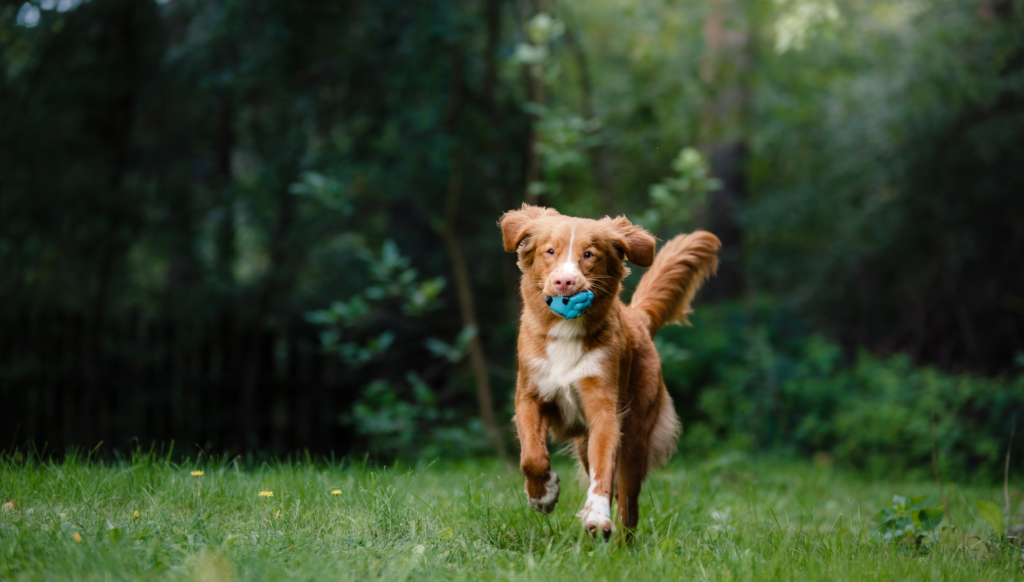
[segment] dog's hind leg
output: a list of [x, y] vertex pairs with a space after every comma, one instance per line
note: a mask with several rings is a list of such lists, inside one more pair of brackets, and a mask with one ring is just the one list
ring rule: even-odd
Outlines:
[[633, 533], [639, 522], [639, 497], [642, 484], [646, 476], [648, 465], [648, 445], [641, 428], [630, 426], [632, 419], [624, 419], [624, 436], [619, 450], [616, 475], [617, 493], [617, 511], [620, 522], [625, 531], [625, 540], [630, 541]]
[[649, 454], [646, 469], [648, 471], [656, 469], [665, 465], [677, 450], [677, 443], [682, 431], [680, 421], [676, 413], [673, 401], [662, 382], [659, 391], [660, 396], [656, 418], [649, 433], [648, 446]]
[[577, 460], [579, 475], [581, 479], [587, 479], [589, 475], [588, 446], [588, 437], [585, 435], [574, 439], [572, 446], [574, 450], [573, 453]]

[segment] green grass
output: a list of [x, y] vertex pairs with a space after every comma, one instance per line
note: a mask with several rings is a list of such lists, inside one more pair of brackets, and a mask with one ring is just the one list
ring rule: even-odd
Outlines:
[[[393, 579], [630, 581], [689, 579], [954, 579], [1021, 579], [1021, 555], [1014, 550], [986, 550], [979, 540], [988, 533], [963, 500], [986, 499], [1001, 504], [1000, 489], [947, 485], [957, 531], [946, 534], [927, 555], [919, 556], [866, 543], [871, 516], [890, 503], [892, 495], [937, 495], [934, 482], [881, 481], [804, 462], [727, 455], [702, 463], [678, 460], [651, 476], [642, 495], [642, 524], [632, 548], [587, 540], [574, 516], [585, 496], [585, 488], [572, 477], [574, 469], [566, 459], [556, 460], [564, 484], [559, 505], [551, 516], [536, 515], [525, 503], [521, 478], [514, 470], [494, 462], [439, 463], [414, 469], [376, 469], [357, 463], [272, 463], [249, 468], [220, 462], [179, 465], [147, 458], [132, 463], [102, 464], [71, 461], [63, 464], [0, 462], [0, 494], [17, 501], [14, 509], [0, 512], [0, 580], [94, 580], [139, 579], [258, 580]], [[204, 469], [202, 477], [191, 477], [190, 469]], [[259, 498], [259, 491], [273, 491], [273, 498]]]

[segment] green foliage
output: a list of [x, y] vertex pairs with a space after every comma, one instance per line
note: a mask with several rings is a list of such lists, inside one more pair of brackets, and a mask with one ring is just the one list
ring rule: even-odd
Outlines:
[[928, 546], [939, 540], [940, 533], [946, 528], [939, 527], [944, 518], [944, 506], [927, 508], [927, 496], [913, 497], [909, 501], [904, 497], [894, 494], [891, 509], [882, 509], [873, 519], [877, 525], [869, 532], [868, 541], [875, 544], [892, 544], [915, 553], [927, 552]]
[[979, 510], [982, 518], [992, 529], [994, 535], [999, 536], [1003, 534], [1004, 530], [1002, 511], [992, 502], [981, 500], [977, 500], [975, 504]]
[[[1011, 419], [1023, 414], [1018, 362], [1024, 353], [1024, 250], [1023, 38], [1019, 3], [969, 0], [759, 0], [713, 3], [690, 0], [565, 0], [536, 13], [508, 2], [264, 0], [259, 2], [102, 0], [58, 2], [31, 0], [0, 5], [0, 329], [0, 421], [7, 438], [66, 444], [178, 438], [215, 447], [308, 447], [358, 451], [410, 451], [409, 434], [423, 434], [476, 414], [464, 363], [469, 337], [483, 345], [498, 410], [506, 410], [514, 384], [517, 275], [493, 222], [528, 193], [566, 214], [594, 217], [624, 212], [665, 239], [687, 229], [710, 228], [723, 235], [723, 272], [732, 269], [752, 307], [699, 308], [696, 331], [668, 330], [658, 338], [666, 377], [687, 424], [686, 448], [704, 453], [724, 446], [830, 453], [841, 462], [878, 471], [926, 468], [934, 431], [943, 470], [994, 476]], [[453, 266], [436, 233], [455, 189], [461, 192], [452, 224], [468, 268], [479, 327], [463, 329], [454, 290], [442, 278]], [[731, 180], [721, 176], [720, 144], [739, 143], [745, 153]], [[524, 175], [528, 152], [541, 158], [540, 180]], [[433, 404], [420, 398], [410, 372], [431, 388]], [[532, 103], [531, 75], [539, 75], [544, 103]]]
[[538, 194], [561, 194], [559, 178], [567, 171], [584, 166], [588, 159], [588, 149], [600, 142], [595, 133], [599, 125], [571, 112], [537, 106], [532, 106], [527, 109], [538, 118], [539, 139], [536, 148], [543, 161], [546, 183], [537, 190]]
[[652, 232], [666, 231], [666, 226], [681, 230], [692, 224], [694, 210], [703, 206], [709, 193], [721, 188], [721, 181], [710, 176], [708, 164], [698, 150], [686, 146], [672, 162], [672, 168], [678, 174], [651, 186], [649, 190], [650, 208], [642, 215], [636, 221]]
[[[573, 0], [559, 5], [556, 14], [574, 33], [586, 57], [594, 109], [607, 155], [608, 173], [612, 176], [617, 210], [639, 218], [651, 205], [650, 186], [661, 179], [684, 145], [693, 144], [706, 153], [710, 136], [701, 135], [700, 128], [707, 118], [706, 108], [713, 90], [700, 75], [700, 63], [706, 59], [707, 50], [702, 29], [712, 5], [701, 2], [662, 0], [596, 0], [584, 2]], [[563, 82], [551, 88], [549, 100], [580, 112], [583, 98], [582, 75], [576, 53], [566, 43], [555, 47], [554, 57], [561, 65]], [[563, 178], [572, 187], [556, 198], [557, 204], [589, 216], [609, 212], [602, 205], [595, 180], [570, 175]]]
[[[404, 376], [415, 371], [434, 389], [438, 407], [468, 418], [476, 412], [461, 365], [437, 358], [424, 344], [428, 338], [455, 338], [460, 332], [454, 294], [443, 282], [452, 265], [432, 226], [442, 217], [454, 149], [487, 155], [465, 156], [460, 179], [466, 193], [458, 207], [460, 244], [470, 265], [474, 291], [500, 297], [505, 291], [493, 221], [508, 206], [497, 184], [514, 184], [527, 113], [515, 93], [520, 79], [504, 70], [502, 59], [516, 43], [517, 22], [504, 13], [492, 38], [477, 7], [448, 2], [349, 4], [317, 1], [224, 2], [104, 0], [53, 3], [32, 1], [0, 6], [0, 150], [5, 152], [0, 173], [0, 325], [17, 331], [0, 340], [0, 400], [0, 426], [19, 428], [4, 438], [40, 440], [57, 446], [101, 441], [122, 448], [129, 438], [181, 440], [217, 447], [369, 451], [354, 426], [338, 427], [337, 416], [351, 412], [365, 385], [386, 379], [409, 404], [418, 402]], [[480, 302], [476, 312], [481, 321], [507, 321], [506, 305]], [[489, 325], [477, 333], [499, 346], [508, 343], [505, 330]], [[33, 337], [10, 352], [11, 337]], [[453, 101], [462, 103], [458, 116], [449, 115]], [[493, 55], [493, 70], [477, 66]], [[39, 16], [31, 25], [20, 12]]]
[[399, 396], [403, 392], [386, 380], [375, 380], [365, 388], [349, 413], [342, 415], [341, 421], [354, 427], [359, 434], [366, 438], [370, 453], [381, 458], [431, 458], [439, 456], [462, 457], [482, 452], [488, 447], [481, 423], [477, 420], [467, 423], [458, 418], [453, 408], [440, 408], [433, 390], [414, 372], [409, 372], [405, 378], [411, 388], [412, 398], [404, 399]]
[[290, 193], [302, 196], [307, 196], [315, 200], [331, 211], [338, 213], [339, 218], [351, 215], [353, 211], [353, 207], [349, 193], [343, 184], [337, 180], [316, 172], [304, 172], [300, 174], [301, 181], [291, 184], [288, 189]]
[[807, 454], [827, 452], [840, 462], [869, 469], [875, 474], [930, 472], [933, 443], [944, 473], [958, 479], [971, 475], [988, 481], [1001, 477], [1005, 444], [1014, 420], [1024, 412], [1024, 377], [983, 378], [966, 374], [950, 374], [931, 368], [914, 366], [905, 356], [877, 357], [863, 351], [848, 359], [837, 345], [808, 332], [798, 319], [766, 303], [751, 311], [728, 305], [701, 308], [693, 317], [694, 328], [669, 328], [661, 332], [662, 341], [690, 354], [689, 359], [672, 358], [664, 363], [664, 376], [684, 420], [684, 450], [706, 452], [724, 444], [748, 450], [772, 448]]
[[1008, 515], [1004, 521], [1004, 514], [996, 504], [985, 500], [977, 500], [973, 503], [979, 511], [981, 520], [988, 525], [989, 529], [988, 535], [980, 535], [974, 536], [978, 547], [984, 548], [990, 553], [1012, 552], [1024, 556], [1024, 547], [1022, 535], [1024, 531], [1024, 526], [1019, 525], [1012, 525], [1013, 515]]
[[453, 344], [448, 344], [436, 338], [428, 338], [425, 342], [426, 347], [435, 355], [446, 359], [452, 363], [456, 363], [462, 360], [468, 352], [471, 340], [477, 335], [477, 331], [475, 327], [471, 326], [467, 326], [459, 334]]
[[394, 241], [389, 239], [384, 243], [380, 253], [363, 252], [359, 254], [370, 275], [372, 283], [359, 294], [345, 301], [334, 301], [328, 309], [309, 312], [305, 318], [311, 323], [326, 328], [319, 336], [323, 349], [338, 356], [349, 365], [359, 367], [384, 354], [393, 343], [396, 334], [387, 330], [362, 342], [343, 341], [345, 337], [363, 335], [361, 326], [373, 317], [387, 317], [386, 310], [388, 303], [398, 302], [404, 315], [411, 317], [421, 316], [428, 311], [438, 307], [439, 295], [446, 281], [441, 277], [419, 282], [417, 269], [410, 267], [409, 259], [401, 255]]
[[[326, 309], [308, 312], [306, 320], [322, 328], [320, 338], [322, 350], [338, 357], [348, 366], [360, 368], [386, 356], [394, 344], [396, 336], [391, 327], [376, 335], [367, 333], [379, 320], [392, 321], [409, 318], [412, 322], [440, 306], [440, 294], [446, 282], [440, 277], [421, 282], [409, 259], [401, 254], [396, 244], [390, 239], [384, 242], [380, 253], [364, 252], [359, 254], [369, 272], [371, 285], [346, 301], [335, 301]], [[415, 371], [409, 370], [404, 376], [409, 389], [402, 390], [386, 377], [376, 378], [363, 388], [351, 411], [340, 415], [341, 424], [353, 427], [365, 440], [369, 452], [382, 458], [411, 458], [417, 455], [462, 455], [481, 452], [480, 443], [485, 442], [479, 421], [464, 422], [454, 407], [440, 407], [434, 392]], [[465, 357], [470, 342], [477, 332], [475, 328], [467, 327], [461, 331], [452, 345], [433, 337], [424, 339], [424, 346], [435, 356], [455, 365]], [[393, 312], [396, 302], [400, 307], [400, 313]], [[394, 376], [389, 369], [385, 376]]]
[[[887, 352], [898, 348], [917, 361], [993, 374], [1011, 371], [1014, 354], [1021, 350], [1022, 310], [1016, 299], [1024, 289], [1024, 270], [1008, 267], [1021, 261], [1018, 250], [1024, 238], [1018, 219], [1024, 212], [1022, 153], [1024, 87], [1019, 81], [1024, 63], [1024, 37], [1019, 33], [1024, 12], [1016, 8], [982, 16], [975, 1], [959, 0], [910, 5], [888, 1], [862, 2], [779, 1], [778, 26], [809, 25], [823, 34], [776, 36], [776, 48], [793, 47], [764, 61], [757, 78], [756, 118], [751, 134], [751, 197], [742, 210], [747, 271], [766, 289], [795, 308], [841, 343]], [[806, 49], [797, 51], [793, 41], [802, 37]]]

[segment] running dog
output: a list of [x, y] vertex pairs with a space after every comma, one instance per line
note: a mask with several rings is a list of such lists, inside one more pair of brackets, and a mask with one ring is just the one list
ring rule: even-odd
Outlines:
[[[648, 472], [665, 464], [674, 453], [681, 427], [671, 398], [666, 389], [652, 336], [662, 327], [676, 320], [685, 324], [695, 292], [717, 269], [720, 239], [702, 230], [673, 238], [655, 256], [655, 237], [623, 217], [595, 220], [563, 216], [553, 209], [523, 204], [523, 208], [505, 213], [500, 220], [505, 251], [518, 253], [523, 307], [518, 343], [518, 371], [514, 418], [521, 446], [521, 465], [529, 506], [542, 513], [551, 513], [559, 497], [559, 476], [551, 469], [547, 441], [549, 432], [555, 441], [568, 442], [589, 482], [586, 501], [578, 516], [590, 535], [609, 538], [614, 530], [611, 514], [612, 496], [617, 500], [618, 520], [628, 533], [637, 527], [639, 491]], [[629, 306], [620, 301], [621, 282], [629, 273], [625, 260], [639, 267], [651, 267], [639, 283]]]

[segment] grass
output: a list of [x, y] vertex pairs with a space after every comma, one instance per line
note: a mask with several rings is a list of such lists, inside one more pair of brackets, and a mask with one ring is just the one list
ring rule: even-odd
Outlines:
[[437, 463], [416, 468], [376, 469], [361, 463], [281, 462], [249, 467], [217, 461], [178, 465], [149, 456], [110, 465], [72, 460], [59, 464], [0, 460], [0, 494], [15, 501], [15, 508], [0, 512], [0, 580], [115, 580], [119, 579], [216, 580], [393, 580], [588, 580], [761, 579], [972, 579], [1000, 580], [1022, 578], [1021, 556], [1016, 550], [988, 550], [980, 541], [988, 532], [966, 502], [981, 499], [1002, 503], [998, 488], [947, 486], [957, 531], [946, 534], [925, 556], [867, 544], [871, 516], [891, 502], [892, 494], [936, 495], [934, 482], [881, 481], [804, 462], [725, 455], [703, 463], [678, 461], [652, 475], [643, 492], [641, 528], [632, 548], [586, 539], [574, 515], [586, 494], [567, 459], [557, 459], [564, 488], [557, 509], [545, 518], [527, 507], [518, 473], [496, 462]]

